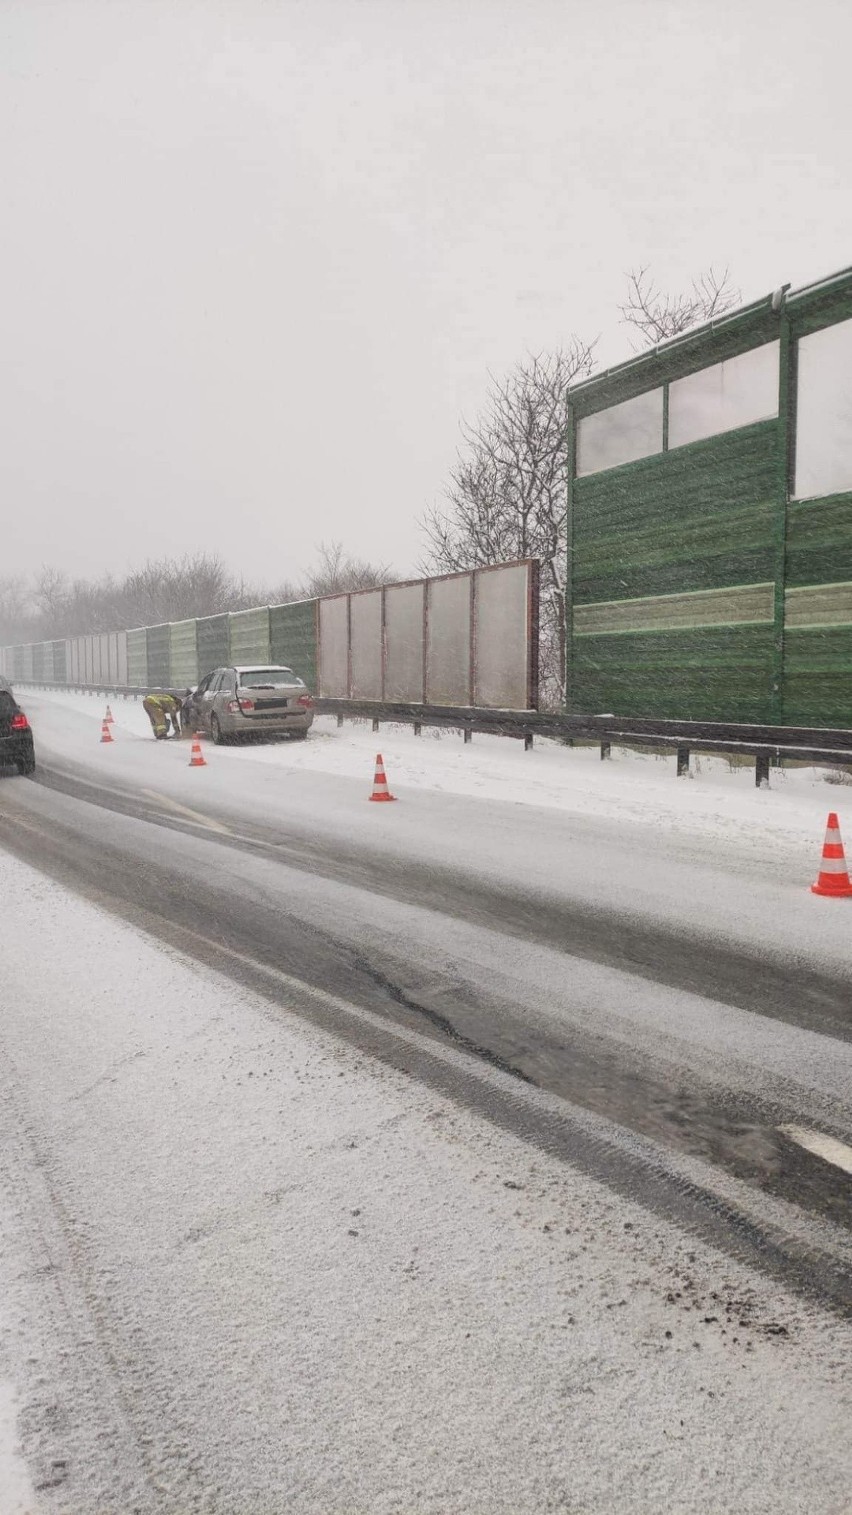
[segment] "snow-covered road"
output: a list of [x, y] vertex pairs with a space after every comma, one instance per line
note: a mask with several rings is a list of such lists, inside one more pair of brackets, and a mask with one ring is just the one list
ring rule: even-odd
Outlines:
[[[231, 826], [245, 821], [286, 826], [288, 833], [395, 860], [455, 869], [497, 882], [509, 879], [533, 895], [580, 899], [592, 907], [671, 924], [684, 933], [711, 933], [799, 961], [825, 962], [852, 973], [852, 955], [835, 907], [811, 896], [829, 808], [844, 813], [843, 799], [852, 789], [826, 783], [822, 769], [773, 773], [771, 789], [755, 791], [751, 768], [730, 768], [725, 759], [704, 759], [692, 780], [676, 780], [673, 759], [616, 752], [612, 763], [601, 763], [595, 749], [568, 749], [543, 741], [530, 754], [510, 739], [476, 737], [468, 747], [452, 734], [431, 732], [415, 739], [410, 728], [394, 727], [375, 736], [364, 722], [338, 729], [331, 718], [319, 718], [307, 742], [218, 749], [205, 742], [207, 768], [190, 770], [185, 743], [154, 743], [140, 702], [115, 701], [114, 743], [100, 745], [101, 700], [67, 693], [23, 692], [34, 723], [40, 765], [64, 769], [107, 791], [121, 788], [137, 806], [164, 798], [208, 829], [218, 816]], [[380, 807], [367, 804], [377, 744], [381, 746], [398, 805]], [[845, 813], [852, 848], [852, 798]]]
[[850, 1394], [847, 1327], [606, 1187], [262, 999], [159, 947], [20, 864], [2, 857], [2, 1206], [0, 1378], [18, 1390], [19, 1434], [41, 1510], [73, 1515], [107, 1512], [364, 1512], [708, 1511], [843, 1512], [848, 1509]]
[[846, 792], [808, 771], [788, 775], [758, 794], [750, 774], [712, 765], [686, 784], [653, 758], [601, 763], [595, 753], [381, 733], [397, 806], [367, 804], [376, 737], [321, 721], [307, 744], [224, 751], [207, 746], [208, 767], [190, 771], [187, 744], [152, 742], [141, 708], [118, 703], [114, 744], [101, 746], [96, 701], [42, 694], [30, 700], [43, 782], [0, 782], [0, 944], [6, 1001], [0, 1023], [3, 1208], [0, 1281], [14, 1313], [0, 1324], [0, 1458], [13, 1397], [26, 1467], [14, 1465], [47, 1515], [115, 1512], [434, 1512], [848, 1510], [849, 1315], [852, 1310], [852, 1178], [841, 1166], [852, 1139], [852, 963], [845, 905], [809, 895], [827, 808]]

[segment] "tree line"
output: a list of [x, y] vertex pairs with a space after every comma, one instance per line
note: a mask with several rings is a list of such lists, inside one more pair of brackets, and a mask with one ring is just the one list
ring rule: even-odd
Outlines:
[[273, 583], [250, 582], [232, 575], [218, 556], [200, 553], [177, 559], [150, 560], [120, 579], [108, 574], [95, 579], [73, 579], [53, 568], [45, 567], [31, 584], [20, 578], [0, 577], [0, 645], [43, 641], [164, 623], [369, 587], [398, 577], [388, 563], [375, 563], [350, 555], [340, 543], [320, 544], [314, 566], [299, 579]]

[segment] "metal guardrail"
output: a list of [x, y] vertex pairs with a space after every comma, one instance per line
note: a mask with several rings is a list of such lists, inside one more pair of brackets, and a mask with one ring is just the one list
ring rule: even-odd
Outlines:
[[[383, 724], [412, 724], [416, 735], [425, 727], [461, 730], [467, 744], [475, 733], [521, 738], [529, 751], [537, 735], [569, 743], [576, 741], [599, 744], [602, 759], [610, 758], [612, 746], [668, 748], [676, 755], [678, 776], [688, 775], [691, 752], [739, 755], [755, 758], [755, 781], [758, 786], [768, 783], [770, 768], [784, 759], [801, 761], [811, 765], [852, 770], [852, 728], [814, 728], [624, 717], [613, 715], [583, 715], [558, 712], [511, 711], [470, 707], [428, 706], [404, 702], [382, 702], [316, 698], [315, 712], [337, 716], [339, 726], [347, 719], [369, 719], [377, 732]], [[19, 687], [53, 689], [97, 695], [143, 698], [150, 690], [112, 684], [94, 686], [16, 681]]]
[[411, 723], [416, 729], [427, 726], [461, 729], [467, 742], [474, 732], [522, 738], [528, 750], [537, 736], [569, 742], [576, 740], [600, 744], [602, 760], [610, 757], [612, 744], [640, 747], [667, 747], [676, 753], [678, 777], [688, 773], [691, 751], [754, 756], [756, 785], [768, 783], [770, 767], [784, 759], [800, 760], [816, 766], [852, 767], [852, 729], [804, 728], [624, 717], [612, 715], [577, 715], [558, 712], [522, 712], [324, 699], [316, 702], [318, 711], [337, 715], [340, 722], [347, 717], [372, 719], [376, 730], [381, 721]]

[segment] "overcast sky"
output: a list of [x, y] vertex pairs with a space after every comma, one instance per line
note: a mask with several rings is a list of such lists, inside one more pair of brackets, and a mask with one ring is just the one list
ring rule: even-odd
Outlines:
[[422, 548], [416, 519], [439, 498], [458, 441], [458, 415], [479, 409], [488, 380], [526, 352], [601, 333], [600, 357], [609, 364], [631, 352], [616, 312], [628, 267], [649, 262], [661, 283], [676, 289], [707, 264], [728, 265], [746, 300], [788, 281], [797, 286], [852, 262], [850, 14], [841, 0], [304, 0], [0, 0], [0, 518], [0, 574], [54, 564], [76, 575], [123, 569], [148, 557], [209, 548], [249, 578], [285, 579], [308, 567], [319, 540], [341, 539], [351, 550], [411, 571]]

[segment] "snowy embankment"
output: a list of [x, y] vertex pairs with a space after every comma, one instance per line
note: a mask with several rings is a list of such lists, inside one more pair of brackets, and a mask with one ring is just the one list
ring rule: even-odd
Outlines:
[[[814, 959], [849, 967], [843, 903], [818, 899], [808, 892], [818, 868], [827, 812], [837, 807], [852, 844], [852, 788], [827, 783], [824, 770], [773, 771], [770, 789], [754, 789], [753, 768], [731, 767], [725, 758], [698, 759], [690, 779], [676, 779], [673, 759], [614, 750], [612, 761], [602, 763], [595, 749], [570, 749], [543, 740], [529, 753], [511, 739], [477, 737], [466, 747], [459, 736], [391, 726], [374, 735], [366, 723], [338, 727], [332, 718], [318, 718], [307, 742], [220, 749], [205, 743], [208, 767], [190, 770], [187, 742], [155, 743], [140, 702], [116, 700], [113, 744], [99, 744], [103, 702], [93, 697], [21, 692], [35, 726], [37, 754], [44, 762], [70, 763], [90, 780], [167, 804], [189, 821], [238, 829], [241, 821], [313, 836], [376, 858], [453, 868], [530, 894], [575, 899], [587, 906], [663, 921], [685, 932], [718, 936], [803, 963]], [[383, 753], [396, 806], [369, 805], [376, 748]]]
[[61, 1515], [91, 1515], [102, 1510], [249, 1512], [528, 1515], [548, 1509], [772, 1512], [845, 1510], [849, 1468], [848, 1329], [607, 1189], [263, 1000], [164, 949], [0, 853], [0, 941], [6, 1002], [0, 1033], [0, 1188], [2, 1200], [0, 1379], [17, 1385], [20, 1435], [34, 1483]]

